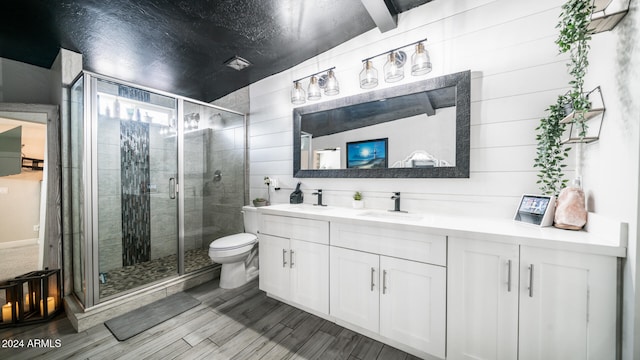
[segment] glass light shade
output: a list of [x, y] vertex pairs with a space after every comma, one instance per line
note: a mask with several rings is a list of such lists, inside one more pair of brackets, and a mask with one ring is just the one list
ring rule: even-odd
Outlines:
[[364, 89], [368, 89], [376, 87], [378, 84], [378, 72], [372, 64], [370, 60], [368, 60], [363, 63], [364, 64], [363, 69], [360, 73], [359, 77], [360, 81], [360, 87]]
[[312, 101], [313, 100], [319, 100], [321, 97], [321, 90], [317, 80], [316, 76], [312, 76], [308, 87], [308, 100]]
[[304, 104], [306, 101], [306, 94], [300, 83], [296, 81], [291, 91], [291, 100], [292, 104], [297, 105]]
[[331, 96], [339, 94], [339, 84], [335, 75], [333, 71], [334, 70], [329, 70], [327, 76], [327, 78], [324, 91], [325, 95]]
[[404, 69], [403, 65], [396, 61], [396, 57], [395, 52], [391, 52], [388, 57], [388, 60], [384, 66], [383, 70], [385, 75], [385, 81], [390, 83], [399, 81], [404, 78]]
[[411, 74], [414, 76], [424, 75], [432, 71], [432, 66], [429, 55], [425, 48], [423, 43], [417, 43], [415, 52], [412, 56], [411, 61]]

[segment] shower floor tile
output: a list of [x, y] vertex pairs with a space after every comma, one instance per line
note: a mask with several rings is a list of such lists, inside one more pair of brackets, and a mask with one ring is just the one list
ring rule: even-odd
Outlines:
[[[172, 255], [133, 265], [111, 270], [105, 273], [106, 277], [106, 283], [100, 283], [100, 300], [104, 298], [172, 276], [177, 275], [177, 255]], [[208, 249], [193, 249], [185, 252], [185, 273], [189, 273], [214, 264], [208, 256]]]

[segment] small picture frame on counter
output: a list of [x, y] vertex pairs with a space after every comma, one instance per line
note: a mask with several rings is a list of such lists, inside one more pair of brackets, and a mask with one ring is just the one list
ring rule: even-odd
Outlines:
[[542, 227], [553, 226], [555, 207], [555, 196], [547, 195], [540, 195], [524, 194], [521, 198], [518, 207], [514, 216], [514, 220], [519, 222], [531, 224]]

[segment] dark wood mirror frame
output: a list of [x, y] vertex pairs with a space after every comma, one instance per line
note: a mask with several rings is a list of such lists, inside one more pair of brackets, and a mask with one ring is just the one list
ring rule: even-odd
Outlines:
[[[469, 178], [470, 130], [470, 71], [464, 71], [416, 82], [374, 91], [302, 107], [294, 108], [293, 113], [293, 176], [297, 178]], [[352, 168], [346, 169], [317, 169], [311, 170], [301, 169], [301, 123], [304, 115], [325, 111], [336, 110], [355, 105], [422, 92], [440, 89], [450, 87], [455, 87], [456, 125], [456, 154], [455, 166], [447, 167], [363, 169]]]

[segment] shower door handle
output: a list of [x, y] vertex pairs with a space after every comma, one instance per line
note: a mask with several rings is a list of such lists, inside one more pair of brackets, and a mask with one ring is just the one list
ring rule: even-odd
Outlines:
[[169, 195], [170, 199], [176, 199], [176, 194], [177, 190], [176, 185], [176, 180], [174, 177], [170, 177], [172, 178], [169, 178]]

